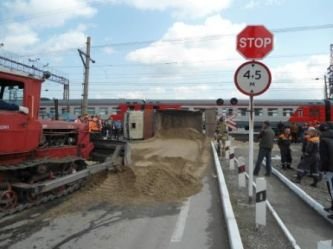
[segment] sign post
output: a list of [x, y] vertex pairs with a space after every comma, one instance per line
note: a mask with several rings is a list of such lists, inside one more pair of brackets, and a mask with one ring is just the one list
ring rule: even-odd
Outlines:
[[252, 203], [253, 193], [253, 185], [252, 187], [253, 178], [254, 164], [253, 166], [254, 156], [254, 117], [253, 97], [254, 96], [250, 95], [249, 112], [249, 174], [248, 192], [249, 198], [249, 202]]
[[252, 188], [254, 164], [253, 166], [254, 158], [254, 97], [262, 94], [268, 89], [271, 83], [271, 74], [267, 66], [253, 59], [263, 59], [273, 48], [273, 34], [262, 25], [253, 26], [249, 25], [242, 30], [237, 36], [237, 42], [236, 46], [239, 53], [243, 55], [247, 59], [252, 59], [251, 61], [246, 62], [239, 66], [234, 75], [234, 81], [237, 88], [240, 92], [248, 96], [249, 96], [249, 173], [249, 181], [248, 188], [249, 202], [252, 202], [253, 196], [253, 186]]
[[249, 184], [248, 189], [249, 193], [249, 201], [252, 202], [253, 194], [253, 189], [252, 185], [253, 179], [253, 173], [254, 167], [253, 163], [254, 159], [254, 103], [254, 97], [263, 93], [269, 88], [271, 81], [271, 74], [269, 70], [263, 63], [256, 61], [248, 61], [239, 66], [235, 73], [234, 79], [237, 89], [244, 94], [249, 96], [249, 159]]

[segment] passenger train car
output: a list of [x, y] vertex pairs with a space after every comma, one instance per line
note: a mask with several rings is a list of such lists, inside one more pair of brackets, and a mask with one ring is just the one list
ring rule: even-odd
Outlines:
[[[108, 119], [111, 115], [113, 119], [122, 120], [124, 113], [128, 110], [136, 110], [153, 109], [157, 110], [170, 109], [187, 109], [194, 110], [198, 109], [217, 108], [218, 116], [232, 117], [237, 124], [237, 128], [242, 129], [248, 129], [248, 118], [249, 114], [248, 107], [248, 100], [238, 100], [238, 104], [232, 105], [227, 101], [222, 105], [217, 105], [216, 100], [184, 100], [150, 99], [146, 100], [138, 99], [89, 99], [88, 115], [99, 115], [104, 119]], [[295, 122], [301, 124], [307, 122], [319, 122], [332, 121], [332, 101], [328, 100], [255, 100], [254, 107], [255, 128], [259, 128], [262, 122], [266, 120], [270, 121], [274, 128], [279, 122], [286, 123], [291, 123]], [[67, 111], [67, 103], [59, 99], [59, 109], [60, 117], [67, 119], [74, 119], [81, 114], [81, 100], [74, 99], [69, 101], [69, 115]], [[55, 108], [52, 100], [47, 100], [43, 99], [40, 111], [40, 117], [44, 119], [47, 118], [53, 118], [55, 113]]]

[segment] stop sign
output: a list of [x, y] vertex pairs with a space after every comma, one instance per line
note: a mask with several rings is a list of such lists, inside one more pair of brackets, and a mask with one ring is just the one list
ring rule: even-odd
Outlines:
[[262, 25], [249, 25], [242, 30], [237, 36], [237, 49], [239, 53], [243, 55], [247, 59], [261, 59], [267, 55], [273, 48], [273, 34]]

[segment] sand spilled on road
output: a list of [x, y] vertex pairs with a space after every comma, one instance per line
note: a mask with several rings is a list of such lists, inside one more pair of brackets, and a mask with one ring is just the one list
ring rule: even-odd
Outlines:
[[110, 203], [114, 205], [131, 204], [141, 204], [159, 202], [171, 202], [180, 201], [200, 191], [202, 184], [201, 180], [210, 161], [210, 157], [209, 142], [204, 136], [194, 129], [188, 128], [174, 129], [164, 130], [151, 139], [145, 141], [135, 142], [131, 143], [132, 159], [132, 165], [121, 172], [95, 176], [87, 185], [84, 189], [78, 192], [59, 206], [57, 207], [58, 211], [75, 210], [81, 206], [90, 206], [89, 204], [105, 203]]

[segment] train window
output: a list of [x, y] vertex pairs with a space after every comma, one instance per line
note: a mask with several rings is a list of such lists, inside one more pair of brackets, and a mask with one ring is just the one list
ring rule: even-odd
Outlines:
[[95, 113], [95, 107], [88, 107], [87, 111], [89, 115], [94, 115]]
[[39, 111], [39, 117], [43, 119], [47, 117], [47, 112], [45, 107], [41, 107]]
[[74, 115], [80, 115], [81, 113], [81, 108], [79, 107], [74, 107]]
[[319, 118], [320, 114], [320, 112], [318, 108], [310, 108], [309, 113], [309, 114], [311, 117], [315, 117]]
[[293, 111], [293, 109], [291, 108], [283, 108], [283, 116], [288, 117], [290, 117], [292, 115]]
[[98, 111], [99, 115], [107, 115], [108, 113], [108, 108], [106, 107], [100, 107], [99, 109], [99, 113]]
[[62, 115], [63, 114], [67, 113], [67, 107], [62, 107], [61, 110]]
[[303, 109], [297, 109], [297, 116], [299, 117], [303, 117]]
[[255, 116], [263, 116], [263, 109], [261, 108], [255, 108], [254, 110]]
[[228, 109], [228, 114], [229, 116], [233, 115], [233, 109], [231, 108]]
[[268, 116], [270, 116], [274, 117], [278, 116], [279, 112], [278, 114], [278, 109], [276, 108], [268, 108]]
[[50, 114], [53, 116], [55, 113], [55, 109], [56, 108], [52, 107], [50, 109]]
[[24, 92], [23, 84], [19, 83], [18, 84], [14, 84], [14, 83], [9, 85], [5, 82], [0, 82], [0, 92], [1, 94], [0, 99], [4, 100], [5, 102], [18, 105], [22, 105], [23, 104], [23, 100]]
[[247, 114], [247, 108], [239, 108], [238, 111], [238, 115], [241, 116], [246, 116]]

